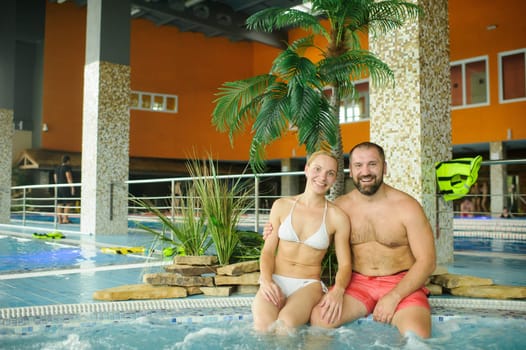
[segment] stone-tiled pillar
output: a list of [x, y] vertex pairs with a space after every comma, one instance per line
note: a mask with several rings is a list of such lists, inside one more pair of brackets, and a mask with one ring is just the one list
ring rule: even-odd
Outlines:
[[15, 39], [16, 29], [15, 25], [16, 11], [15, 0], [9, 0], [2, 3], [2, 9], [0, 12], [0, 54], [2, 58], [0, 60], [0, 223], [8, 223], [10, 219], [11, 187], [13, 138], [14, 130], [13, 126], [14, 114], [14, 96], [15, 48]]
[[0, 223], [9, 223], [10, 219], [11, 189], [12, 163], [12, 146], [14, 129], [13, 128], [13, 110], [11, 109], [0, 108], [0, 154], [3, 156], [0, 156]]
[[370, 127], [371, 140], [383, 146], [386, 152], [387, 170], [386, 182], [414, 196], [422, 205], [432, 225], [436, 239], [437, 257], [439, 265], [453, 260], [452, 204], [436, 196], [435, 162], [451, 159], [452, 150], [450, 112], [449, 42], [447, 1], [439, 0], [414, 0], [424, 11], [424, 16], [387, 35], [369, 38], [369, 49], [376, 54], [394, 71], [396, 82], [395, 88], [371, 88], [370, 99], [371, 122]]
[[[491, 216], [500, 216], [504, 207], [507, 203], [505, 195], [507, 194], [506, 187], [507, 170], [505, 164], [490, 165], [490, 200]], [[505, 150], [502, 142], [490, 142], [490, 160], [501, 160], [506, 158]]]
[[129, 103], [130, 81], [129, 52], [130, 31], [129, 14], [130, 9], [129, 0], [89, 0], [88, 5], [86, 61], [84, 76], [82, 167], [81, 224], [81, 232], [97, 234], [127, 233], [127, 184], [129, 165]]

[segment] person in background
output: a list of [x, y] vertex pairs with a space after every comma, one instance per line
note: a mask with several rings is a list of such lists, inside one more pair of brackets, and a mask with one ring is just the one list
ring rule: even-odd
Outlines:
[[480, 214], [481, 208], [481, 201], [480, 190], [478, 182], [476, 182], [471, 186], [469, 194], [469, 198], [472, 202], [473, 208], [472, 212], [476, 215]]
[[513, 215], [510, 213], [508, 208], [506, 207], [504, 207], [502, 212], [500, 216], [500, 218], [513, 218]]
[[484, 181], [481, 186], [480, 189], [481, 197], [480, 206], [481, 211], [485, 213], [489, 213], [488, 203], [489, 201], [489, 189], [488, 182]]
[[[337, 166], [337, 159], [328, 152], [318, 151], [310, 156], [305, 167], [306, 184], [304, 193], [293, 197], [280, 198], [273, 203], [269, 219], [274, 229], [267, 236], [260, 256], [260, 287], [255, 297], [252, 307], [255, 330], [262, 332], [274, 331], [278, 334], [286, 334], [309, 321], [312, 308], [323, 298], [326, 318], [332, 322], [339, 322], [341, 314], [345, 287], [349, 282], [351, 270], [351, 261], [349, 241], [350, 225], [348, 216], [339, 208], [325, 198], [327, 192], [336, 180]], [[321, 280], [322, 262], [332, 240], [334, 242], [336, 255], [339, 267], [335, 279], [335, 285], [329, 293]]]
[[[75, 187], [73, 186], [68, 187], [66, 186], [56, 187], [57, 205], [57, 215], [59, 224], [70, 224], [68, 213], [69, 214], [70, 207], [74, 200], [73, 198], [75, 195]], [[61, 165], [56, 168], [54, 175], [54, 180], [56, 184], [73, 184], [73, 180], [72, 169], [70, 163], [70, 158], [67, 154], [62, 157], [62, 161]]]
[[526, 201], [521, 194], [517, 191], [517, 187], [515, 183], [512, 183], [509, 188], [508, 207], [509, 212], [513, 215], [519, 213], [520, 203], [526, 204]]
[[460, 216], [463, 217], [473, 217], [474, 215], [474, 211], [475, 211], [473, 202], [472, 201], [470, 198], [464, 198], [461, 203], [460, 206]]

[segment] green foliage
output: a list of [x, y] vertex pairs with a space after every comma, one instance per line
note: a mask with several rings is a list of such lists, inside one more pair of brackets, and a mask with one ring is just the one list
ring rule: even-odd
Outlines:
[[337, 272], [338, 267], [337, 258], [335, 250], [334, 244], [331, 244], [322, 262], [322, 272], [321, 276], [323, 281], [328, 285], [334, 285], [335, 281], [335, 277]]
[[164, 251], [165, 255], [172, 255], [167, 253], [168, 251], [176, 253], [180, 255], [203, 255], [212, 243], [209, 237], [205, 224], [205, 218], [200, 212], [200, 201], [193, 190], [189, 189], [186, 197], [181, 199], [182, 201], [180, 209], [176, 214], [180, 218], [180, 222], [174, 222], [165, 216], [161, 211], [142, 200], [137, 198], [131, 200], [156, 216], [160, 221], [162, 225], [161, 232], [141, 223], [137, 223], [138, 227], [156, 236], [157, 239], [172, 244], [175, 248]]
[[193, 179], [193, 185], [197, 194], [200, 197], [203, 213], [206, 218], [206, 223], [216, 250], [219, 262], [222, 266], [228, 264], [233, 253], [240, 240], [240, 238], [237, 228], [240, 218], [252, 204], [253, 198], [250, 187], [243, 182], [241, 177], [229, 180], [219, 178], [216, 170], [217, 166], [211, 156], [207, 161], [192, 160], [187, 163], [188, 170]]
[[250, 260], [255, 260], [259, 259], [264, 242], [261, 234], [257, 232], [253, 231], [238, 231], [239, 238], [239, 242], [234, 251], [232, 257], [233, 262], [245, 261]]
[[[306, 36], [296, 40], [277, 56], [269, 73], [242, 80], [224, 83], [217, 94], [216, 104], [212, 117], [212, 122], [220, 132], [228, 131], [232, 142], [235, 133], [245, 130], [247, 126], [252, 128], [253, 137], [249, 152], [252, 169], [256, 172], [264, 171], [265, 146], [289, 132], [291, 125], [298, 128], [298, 142], [306, 147], [308, 153], [321, 149], [331, 149], [339, 159], [339, 169], [343, 169], [343, 154], [339, 121], [340, 100], [356, 96], [353, 81], [369, 76], [374, 86], [394, 85], [394, 76], [390, 68], [372, 53], [360, 48], [359, 32], [380, 35], [402, 26], [406, 20], [418, 17], [422, 11], [419, 6], [408, 1], [394, 0], [313, 0], [311, 14], [289, 8], [267, 8], [247, 18], [247, 27], [252, 30], [268, 31], [295, 28], [306, 30]], [[315, 63], [304, 55], [307, 49], [316, 50], [320, 53], [321, 60]], [[327, 40], [327, 47], [315, 46], [315, 36], [321, 36]], [[328, 19], [328, 29], [321, 25], [320, 18]], [[338, 182], [343, 183], [343, 170], [338, 175]], [[331, 88], [332, 94], [324, 93], [326, 88]]]

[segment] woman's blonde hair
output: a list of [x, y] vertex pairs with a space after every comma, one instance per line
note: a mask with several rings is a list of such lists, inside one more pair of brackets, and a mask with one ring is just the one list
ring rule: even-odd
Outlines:
[[306, 165], [309, 166], [315, 158], [321, 155], [324, 155], [329, 157], [335, 160], [337, 164], [338, 160], [337, 157], [335, 155], [328, 151], [323, 150], [319, 150], [319, 151], [314, 152], [308, 156], [307, 162]]

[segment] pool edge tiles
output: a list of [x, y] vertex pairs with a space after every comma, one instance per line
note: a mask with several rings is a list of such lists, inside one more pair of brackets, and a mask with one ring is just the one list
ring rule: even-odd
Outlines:
[[4, 308], [0, 308], [0, 321], [8, 319], [23, 318], [42, 316], [64, 315], [129, 312], [159, 310], [171, 310], [234, 307], [246, 307], [251, 305], [253, 297], [229, 297], [227, 298], [197, 298], [175, 299], [146, 300], [140, 301], [105, 302], [95, 303], [53, 305], [35, 306]]
[[209, 323], [244, 321], [253, 320], [250, 308], [253, 297], [236, 297], [234, 298], [187, 299], [171, 299], [140, 301], [112, 302], [89, 304], [72, 304], [8, 308], [0, 309], [0, 335], [27, 335], [42, 332], [51, 332], [64, 328], [70, 328], [91, 326], [95, 324], [111, 324], [123, 321], [128, 321], [163, 313], [168, 317], [167, 322], [174, 324]]
[[[80, 321], [84, 323], [91, 322], [127, 320], [159, 311], [186, 311], [181, 316], [173, 317], [172, 323], [211, 322], [233, 320], [245, 320], [251, 317], [250, 307], [254, 298], [250, 296], [245, 297], [170, 299], [96, 303], [90, 304], [71, 304], [36, 306], [5, 308], [0, 309], [0, 328], [13, 327], [29, 329], [35, 326], [44, 326], [49, 327], [49, 323], [60, 323]], [[438, 308], [456, 310], [478, 310], [497, 311], [506, 311], [508, 316], [526, 319], [526, 301], [520, 300], [506, 300], [463, 298], [441, 298], [433, 297], [429, 299], [432, 308]], [[218, 309], [222, 311], [211, 314], [210, 309]], [[247, 310], [241, 312], [239, 308]]]

